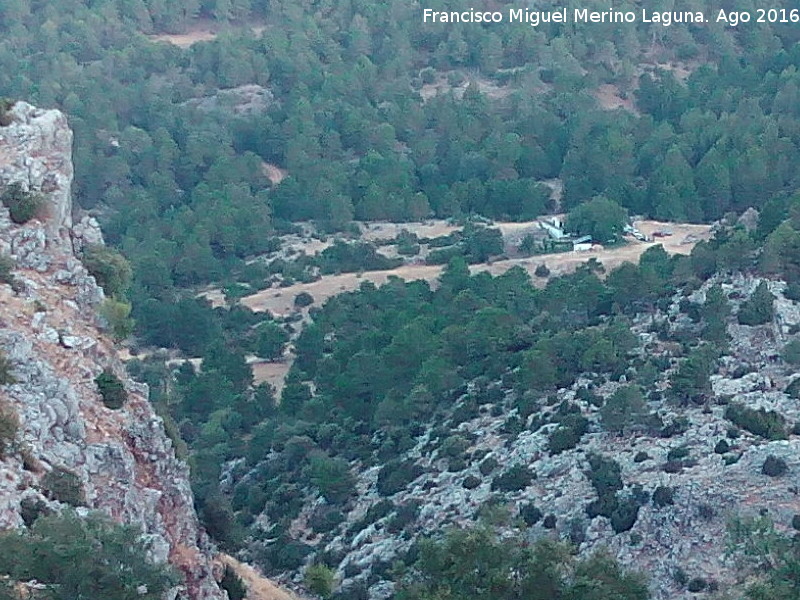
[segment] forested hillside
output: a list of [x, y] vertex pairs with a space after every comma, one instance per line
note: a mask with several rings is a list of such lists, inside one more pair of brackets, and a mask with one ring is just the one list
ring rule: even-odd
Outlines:
[[[59, 106], [70, 114], [77, 137], [77, 197], [82, 206], [102, 210], [106, 235], [133, 260], [140, 290], [146, 296], [168, 297], [172, 287], [224, 278], [247, 256], [268, 249], [272, 232], [292, 220], [314, 219], [338, 229], [354, 218], [402, 220], [475, 213], [498, 218], [531, 218], [547, 209], [547, 195], [537, 191], [542, 179], [562, 177], [566, 209], [604, 193], [635, 213], [666, 219], [714, 220], [729, 211], [760, 205], [796, 184], [798, 80], [797, 28], [786, 25], [637, 27], [626, 25], [480, 27], [422, 26], [415, 4], [250, 2], [84, 2], [34, 3], [12, 0], [1, 8], [0, 89], [6, 95]], [[184, 50], [147, 39], [145, 33], [187, 30], [197, 15], [217, 18], [220, 37]], [[597, 98], [600, 87], [624, 98], [629, 110], [604, 111]], [[255, 104], [217, 91], [247, 85], [263, 87]], [[285, 169], [289, 176], [273, 187], [261, 168], [261, 160]], [[705, 8], [715, 2], [678, 2]], [[259, 23], [259, 35], [247, 27]]]
[[[798, 394], [788, 379], [796, 327], [789, 306], [799, 300], [800, 25], [789, 22], [657, 26], [640, 24], [425, 25], [417, 2], [246, 0], [4, 0], [0, 6], [0, 96], [63, 109], [75, 131], [76, 202], [101, 222], [106, 239], [130, 264], [110, 250], [88, 249], [83, 261], [113, 299], [107, 316], [120, 340], [131, 334], [147, 354], [129, 364], [131, 373], [147, 383], [179, 451], [192, 465], [195, 496], [205, 527], [224, 548], [324, 596], [422, 599], [469, 597], [476, 584], [447, 559], [462, 544], [493, 544], [489, 530], [565, 538], [584, 553], [574, 560], [566, 546], [512, 546], [476, 567], [498, 586], [477, 597], [515, 597], [540, 581], [509, 580], [507, 572], [529, 567], [541, 574], [550, 598], [646, 598], [640, 579], [587, 550], [608, 542], [626, 565], [647, 566], [657, 597], [716, 590], [709, 565], [690, 565], [694, 573], [673, 573], [678, 554], [657, 565], [643, 564], [656, 518], [689, 493], [672, 479], [656, 482], [639, 459], [597, 453], [601, 444], [637, 434], [653, 455], [668, 455], [655, 471], [676, 477], [705, 457], [730, 467], [764, 440], [797, 436], [784, 402]], [[522, 270], [471, 276], [465, 262], [483, 263], [502, 253], [502, 235], [474, 220], [522, 221], [565, 211], [570, 228], [590, 227], [602, 243], [616, 239], [627, 213], [664, 221], [715, 223], [715, 238], [676, 258], [656, 247], [643, 252], [641, 263], [606, 270], [597, 261], [564, 278], [537, 271], [538, 288]], [[359, 237], [353, 221], [419, 221], [433, 217], [467, 224], [462, 232], [425, 240], [428, 263], [448, 264], [437, 284], [394, 282], [335, 297], [322, 307], [302, 294], [286, 319], [253, 312], [235, 301], [248, 291], [338, 272], [393, 268], [417, 253], [423, 241], [405, 231], [396, 238], [400, 256], [387, 257], [366, 242], [335, 242], [314, 257], [289, 255], [279, 236], [306, 234], [297, 222], [313, 221], [317, 236]], [[778, 365], [772, 388], [781, 399], [753, 410], [713, 388], [712, 377], [739, 381], [762, 366]], [[557, 481], [567, 471], [593, 501], [564, 508], [564, 500], [547, 495], [548, 515], [530, 498], [537, 479]], [[278, 361], [290, 340], [296, 358], [281, 392], [255, 381], [247, 356]], [[755, 10], [752, 1], [662, 0], [647, 3], [651, 10]], [[783, 555], [762, 587], [739, 587], [756, 599], [791, 590], [793, 562]], [[422, 538], [475, 519], [489, 529], [429, 541]], [[196, 294], [210, 285], [225, 288], [227, 307], [212, 308]], [[431, 508], [435, 495], [460, 494], [462, 508]], [[468, 9], [464, 1], [436, 0], [433, 10]], [[169, 35], [198, 33], [200, 42], [175, 46]], [[770, 346], [743, 367], [747, 344]], [[639, 10], [640, 1], [619, 0], [616, 10]], [[581, 7], [607, 11], [607, 1], [586, 0]], [[702, 437], [729, 444], [707, 452]], [[721, 517], [706, 529], [722, 540]], [[795, 8], [791, 0], [775, 0], [772, 8]], [[171, 363], [156, 348], [181, 353]], [[497, 0], [491, 9], [506, 10], [516, 4]], [[769, 539], [785, 550], [786, 540], [777, 533]], [[615, 575], [594, 586], [604, 569]], [[612, 227], [595, 226], [612, 213]]]

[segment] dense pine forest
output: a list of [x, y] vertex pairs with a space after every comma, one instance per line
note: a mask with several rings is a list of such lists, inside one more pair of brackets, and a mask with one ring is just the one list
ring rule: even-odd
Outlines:
[[[4, 0], [0, 6], [0, 96], [64, 110], [75, 133], [75, 201], [100, 221], [110, 249], [93, 249], [83, 258], [113, 300], [107, 315], [119, 340], [129, 337], [153, 356], [130, 362], [130, 373], [147, 383], [181, 456], [189, 460], [200, 519], [217, 543], [277, 576], [295, 580], [322, 597], [365, 598], [389, 580], [398, 600], [482, 598], [644, 599], [650, 596], [645, 578], [622, 568], [606, 552], [573, 557], [574, 540], [495, 539], [495, 525], [528, 528], [551, 517], [531, 504], [503, 523], [488, 500], [478, 530], [419, 531], [412, 528], [424, 504], [390, 499], [424, 473], [408, 452], [445, 457], [447, 473], [460, 473], [475, 465], [497, 493], [521, 490], [537, 477], [532, 470], [490, 463], [460, 426], [487, 414], [505, 418], [501, 434], [509, 446], [524, 431], [546, 433], [550, 456], [574, 450], [590, 432], [621, 435], [632, 428], [670, 439], [684, 425], [662, 419], [651, 403], [701, 410], [713, 394], [709, 379], [732, 348], [727, 321], [750, 327], [772, 322], [774, 296], [766, 284], [733, 298], [716, 280], [738, 274], [783, 280], [782, 298], [800, 301], [800, 23], [767, 23], [654, 26], [640, 24], [424, 25], [416, 2], [244, 0]], [[464, 251], [439, 253], [444, 270], [437, 283], [392, 281], [380, 288], [369, 283], [307, 311], [314, 298], [298, 299], [296, 317], [278, 318], [234, 303], [214, 308], [196, 294], [208, 286], [262, 288], [279, 270], [285, 278], [392, 268], [403, 262], [341, 240], [316, 258], [279, 266], [257, 259], [281, 249], [281, 236], [301, 233], [298, 223], [312, 222], [319, 235], [355, 236], [354, 221], [414, 222], [433, 218], [468, 224], [457, 239]], [[482, 263], [503, 251], [500, 236], [476, 221], [528, 221], [547, 213], [567, 213], [610, 238], [601, 221], [608, 215], [633, 215], [665, 221], [715, 224], [715, 235], [679, 257], [651, 247], [638, 263], [606, 270], [596, 261], [550, 281], [515, 268], [498, 277], [470, 273], [467, 262]], [[630, 531], [647, 499], [623, 482], [612, 457], [589, 455], [589, 476], [597, 496], [586, 515], [607, 517], [615, 534]], [[796, 556], [783, 532], [769, 532], [771, 567], [737, 591], [752, 599], [797, 597]], [[380, 519], [386, 528], [409, 542], [390, 561], [349, 567], [343, 548]], [[295, 358], [281, 393], [255, 381], [246, 355], [278, 360], [291, 340]], [[657, 0], [650, 10], [756, 11], [751, 0]], [[747, 431], [768, 431], [770, 417], [731, 404], [725, 416]], [[378, 501], [352, 523], [360, 475], [372, 469]], [[640, 342], [643, 315], [653, 318], [646, 332], [677, 349], [667, 357], [645, 351]], [[192, 33], [201, 25], [215, 34], [182, 48], [162, 37]], [[188, 362], [168, 364], [158, 347], [202, 360], [201, 370]], [[656, 318], [673, 310], [690, 322], [682, 331]], [[443, 10], [468, 8], [462, 0], [437, 0], [424, 7]], [[609, 380], [622, 385], [606, 399], [596, 391]], [[751, 207], [760, 213], [755, 226], [737, 219]], [[293, 525], [300, 517], [312, 533], [301, 541]], [[335, 592], [334, 573], [357, 584]], [[577, 400], [597, 409], [597, 419], [586, 419]], [[557, 396], [562, 388], [577, 390], [575, 403]], [[638, 9], [640, 2], [621, 0], [615, 10]], [[606, 11], [606, 2], [587, 0], [583, 7]], [[477, 488], [479, 476], [468, 475], [462, 488]], [[774, 8], [794, 9], [791, 0], [776, 0]], [[779, 439], [792, 429], [781, 421]], [[516, 6], [499, 0], [497, 11]]]

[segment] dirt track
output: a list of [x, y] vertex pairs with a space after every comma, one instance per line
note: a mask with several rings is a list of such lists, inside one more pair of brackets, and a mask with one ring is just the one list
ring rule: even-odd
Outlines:
[[225, 564], [231, 567], [243, 581], [247, 588], [246, 600], [298, 600], [294, 594], [278, 587], [271, 581], [261, 575], [252, 566], [240, 562], [234, 558], [226, 554], [220, 554], [219, 559]]
[[[661, 244], [669, 254], [688, 254], [698, 240], [710, 238], [710, 227], [706, 225], [663, 223], [652, 221], [639, 221], [634, 224], [646, 235], [651, 236], [654, 231], [667, 230], [673, 235], [652, 242], [644, 243], [633, 240], [627, 245], [619, 248], [603, 249], [577, 253], [573, 252], [535, 256], [527, 258], [513, 259], [471, 266], [472, 273], [486, 271], [496, 276], [515, 266], [520, 266], [531, 274], [539, 264], [546, 264], [554, 276], [571, 272], [591, 258], [595, 258], [609, 270], [625, 262], [636, 262], [647, 248]], [[414, 280], [435, 281], [443, 270], [442, 266], [420, 265], [416, 266], [403, 266], [393, 270], [365, 272], [361, 275], [354, 273], [326, 276], [315, 282], [265, 290], [242, 299], [241, 303], [256, 311], [268, 310], [277, 316], [288, 315], [294, 311], [294, 297], [304, 290], [313, 296], [316, 306], [320, 306], [329, 298], [343, 292], [355, 290], [366, 280], [381, 286], [391, 277], [398, 277], [407, 281]], [[510, 231], [525, 224], [495, 224], [506, 232], [504, 226]], [[544, 279], [536, 278], [536, 284], [544, 285]]]

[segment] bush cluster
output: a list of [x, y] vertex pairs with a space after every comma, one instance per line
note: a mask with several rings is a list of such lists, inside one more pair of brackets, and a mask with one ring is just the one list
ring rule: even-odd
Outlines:
[[114, 409], [118, 409], [122, 408], [127, 400], [127, 393], [121, 380], [111, 371], [106, 369], [94, 379], [102, 399], [103, 403], [107, 408]]
[[17, 224], [23, 224], [40, 215], [44, 207], [44, 197], [40, 194], [30, 191], [25, 191], [20, 183], [12, 183], [5, 189], [0, 197], [0, 202], [9, 209], [10, 219]]
[[393, 460], [383, 466], [379, 472], [377, 482], [377, 489], [380, 495], [387, 496], [399, 492], [415, 479], [423, 473], [423, 469], [412, 460], [405, 461], [397, 460]]
[[560, 425], [551, 434], [549, 440], [549, 449], [552, 454], [558, 454], [567, 450], [575, 448], [584, 434], [588, 431], [589, 421], [581, 415], [577, 414], [570, 414], [563, 418]]
[[12, 121], [10, 111], [13, 107], [16, 102], [7, 98], [0, 98], [0, 127], [6, 127], [10, 125]]
[[752, 326], [762, 325], [771, 321], [774, 316], [774, 295], [770, 292], [766, 282], [762, 281], [752, 294], [741, 306], [737, 317], [740, 324]]
[[5, 458], [9, 451], [14, 447], [19, 425], [18, 417], [14, 411], [3, 403], [0, 403], [0, 459]]
[[784, 475], [788, 469], [787, 465], [785, 460], [770, 454], [765, 460], [762, 466], [762, 473], [770, 477], [778, 477]]
[[781, 440], [787, 437], [785, 418], [775, 411], [769, 411], [763, 408], [758, 410], [750, 408], [740, 403], [731, 403], [727, 408], [725, 412], [725, 417], [740, 427], [756, 435], [772, 440]]
[[83, 253], [82, 260], [83, 264], [108, 296], [117, 297], [123, 296], [129, 287], [132, 276], [132, 269], [126, 258], [117, 251], [106, 246], [94, 245], [86, 248]]
[[522, 490], [528, 486], [534, 478], [534, 474], [527, 468], [522, 465], [518, 464], [513, 466], [504, 473], [495, 477], [492, 481], [491, 486], [491, 491], [496, 491], [509, 492]]
[[598, 499], [589, 504], [586, 509], [587, 516], [591, 518], [602, 516], [609, 518], [614, 532], [619, 533], [630, 530], [637, 519], [640, 506], [640, 499], [635, 496], [621, 497], [620, 492], [624, 486], [621, 476], [621, 469], [618, 462], [593, 453], [589, 458], [590, 470], [586, 474], [598, 495]]
[[[78, 598], [159, 600], [165, 596], [167, 590], [179, 583], [178, 575], [166, 564], [156, 565], [146, 559], [148, 552], [147, 544], [135, 527], [117, 525], [103, 515], [92, 513], [84, 519], [71, 511], [39, 517], [27, 528], [0, 533], [0, 576], [8, 576], [12, 581], [27, 581], [34, 579], [47, 588], [25, 597], [52, 600], [74, 600]], [[0, 596], [4, 598], [23, 598], [18, 594], [3, 595], [0, 588]]]

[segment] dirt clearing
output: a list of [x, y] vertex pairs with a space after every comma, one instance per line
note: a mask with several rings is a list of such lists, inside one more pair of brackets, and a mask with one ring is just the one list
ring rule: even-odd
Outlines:
[[[634, 225], [649, 238], [656, 232], [669, 232], [669, 236], [644, 243], [632, 239], [627, 246], [616, 248], [598, 248], [584, 252], [569, 252], [498, 261], [491, 264], [472, 265], [470, 269], [473, 273], [487, 271], [495, 275], [501, 274], [515, 266], [520, 266], [531, 274], [539, 264], [546, 264], [553, 275], [569, 273], [590, 259], [595, 258], [609, 270], [625, 262], [637, 262], [642, 253], [650, 247], [661, 244], [669, 254], [688, 254], [698, 241], [710, 238], [711, 228], [707, 225], [678, 224], [653, 221], [637, 221]], [[416, 280], [435, 281], [444, 268], [438, 265], [410, 265], [391, 270], [324, 276], [316, 282], [297, 284], [283, 288], [271, 288], [243, 298], [240, 302], [255, 311], [269, 311], [276, 316], [286, 316], [294, 312], [294, 299], [300, 292], [307, 292], [314, 298], [315, 306], [321, 306], [329, 298], [343, 292], [356, 290], [363, 282], [368, 281], [380, 286], [394, 276], [407, 281]], [[531, 224], [495, 224], [509, 234], [531, 226]], [[543, 285], [546, 280], [535, 277], [536, 284]], [[386, 229], [378, 229], [378, 233], [387, 234]], [[391, 225], [403, 227], [408, 225]]]
[[405, 230], [416, 235], [421, 238], [432, 238], [445, 236], [462, 229], [462, 227], [443, 220], [432, 220], [430, 221], [402, 223], [378, 222], [362, 223], [361, 228], [362, 232], [361, 239], [368, 241], [387, 240], [396, 238], [401, 231]]
[[[217, 38], [222, 31], [231, 27], [227, 24], [209, 19], [197, 19], [188, 27], [186, 32], [177, 34], [160, 34], [146, 35], [149, 39], [156, 42], [163, 41], [184, 49], [191, 47], [195, 43], [207, 41], [212, 41]], [[252, 33], [259, 35], [267, 28], [262, 25], [254, 25], [249, 28]]]
[[279, 185], [288, 175], [288, 171], [268, 162], [262, 162], [262, 170], [265, 175], [273, 185]]
[[285, 379], [292, 365], [293, 357], [287, 357], [279, 362], [269, 362], [253, 357], [248, 359], [248, 364], [251, 365], [255, 384], [267, 383], [275, 389], [276, 393], [276, 397], [280, 397], [284, 384]]
[[621, 108], [630, 112], [639, 115], [636, 109], [631, 94], [627, 98], [623, 98], [618, 87], [612, 84], [602, 84], [595, 90], [593, 94], [602, 108], [606, 110], [613, 110]]

